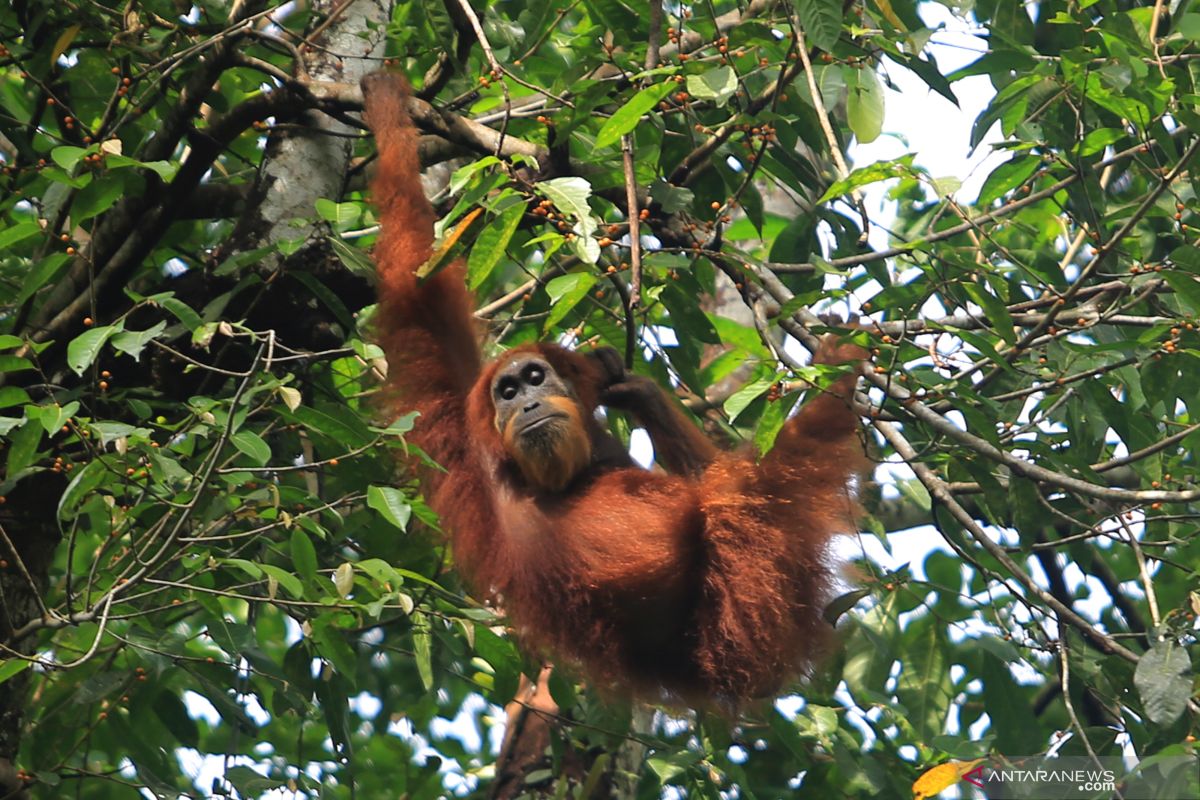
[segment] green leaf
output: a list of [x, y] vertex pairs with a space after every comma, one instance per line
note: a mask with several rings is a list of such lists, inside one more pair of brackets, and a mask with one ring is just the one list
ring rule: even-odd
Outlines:
[[981, 188], [977, 203], [981, 207], [989, 205], [1025, 183], [1041, 167], [1042, 161], [1039, 156], [1021, 156], [1005, 162], [992, 171]]
[[69, 418], [78, 412], [81, 404], [77, 401], [73, 401], [64, 406], [57, 405], [31, 406], [26, 407], [26, 416], [32, 418], [38, 418], [47, 434], [51, 437], [58, 432]]
[[580, 272], [556, 277], [547, 283], [545, 289], [551, 300], [550, 312], [543, 326], [543, 331], [547, 332], [564, 319], [567, 315], [588, 293], [597, 282], [597, 276], [590, 272]]
[[831, 51], [836, 44], [841, 33], [842, 6], [839, 0], [794, 0], [797, 13], [806, 38], [809, 44], [825, 51]]
[[0, 356], [0, 374], [18, 372], [28, 370], [33, 368], [33, 363], [26, 358], [5, 354]]
[[39, 425], [27, 424], [18, 428], [16, 432], [10, 436], [6, 468], [6, 478], [10, 481], [31, 464], [36, 456], [38, 447], [44, 434], [44, 429]]
[[1184, 711], [1192, 691], [1192, 676], [1191, 661], [1187, 650], [1174, 640], [1168, 639], [1156, 643], [1152, 648], [1141, 656], [1134, 674], [1134, 683], [1138, 690], [1147, 716], [1158, 725], [1166, 726], [1172, 724]]
[[579, 258], [586, 263], [593, 264], [598, 260], [600, 252], [598, 244], [592, 237], [597, 227], [597, 222], [591, 211], [588, 202], [592, 189], [588, 181], [580, 177], [563, 177], [537, 183], [535, 189], [549, 199], [562, 211], [568, 213], [578, 221], [574, 228], [575, 238], [572, 244]]
[[591, 196], [592, 188], [588, 181], [579, 177], [563, 177], [540, 182], [536, 186], [537, 191], [553, 202], [560, 210], [568, 213], [577, 219], [589, 219], [592, 213], [587, 199]]
[[0, 408], [6, 408], [31, 402], [31, 399], [27, 391], [22, 388], [14, 386], [2, 386], [0, 389]]
[[161, 321], [149, 329], [141, 331], [123, 331], [112, 336], [112, 346], [117, 350], [133, 357], [135, 361], [140, 359], [141, 352], [150, 341], [158, 336], [166, 329], [167, 325], [165, 321]]
[[379, 512], [390, 523], [401, 530], [406, 530], [412, 513], [412, 509], [405, 495], [397, 489], [391, 487], [372, 485], [367, 489], [367, 506]]
[[351, 202], [339, 203], [323, 198], [318, 198], [315, 202], [315, 209], [320, 217], [326, 221], [332, 223], [340, 229], [358, 224], [363, 216], [364, 208], [361, 202]]
[[150, 431], [145, 428], [139, 428], [125, 423], [110, 421], [89, 422], [88, 426], [94, 433], [98, 434], [101, 446], [105, 447], [119, 438], [137, 435], [144, 439], [149, 436]]
[[172, 180], [178, 170], [178, 163], [160, 160], [145, 162], [120, 154], [109, 153], [105, 159], [105, 164], [109, 169], [132, 168], [144, 168], [156, 173], [159, 177], [168, 182]]
[[680, 338], [687, 337], [697, 341], [709, 344], [720, 344], [721, 340], [712, 322], [693, 297], [689, 297], [677, 283], [671, 282], [659, 297], [670, 313], [672, 327]]
[[87, 368], [93, 364], [100, 351], [107, 340], [122, 331], [122, 323], [118, 322], [114, 324], [91, 329], [78, 336], [69, 343], [67, 349], [67, 365], [78, 375], [82, 375]]
[[514, 197], [515, 201], [502, 210], [497, 217], [480, 232], [468, 256], [468, 284], [471, 289], [476, 289], [492, 272], [503, 256], [524, 214], [525, 204], [519, 197]]
[[912, 156], [905, 156], [900, 159], [883, 162], [876, 162], [863, 168], [854, 170], [845, 178], [838, 181], [831, 185], [817, 203], [823, 203], [850, 193], [854, 189], [877, 182], [893, 178], [913, 177], [914, 173], [911, 167]]
[[125, 180], [118, 175], [107, 175], [94, 180], [78, 192], [71, 206], [72, 222], [77, 224], [92, 218], [101, 213], [108, 210], [124, 193], [126, 189]]
[[1013, 678], [1008, 664], [989, 652], [982, 656], [982, 676], [983, 680], [982, 695], [984, 706], [994, 725], [990, 729], [996, 737], [996, 745], [1001, 753], [1033, 751], [1043, 739], [1040, 735], [1042, 729], [1028, 702], [1024, 702], [1022, 689]]
[[694, 200], [694, 193], [690, 189], [673, 185], [660, 178], [651, 184], [649, 192], [652, 199], [661, 205], [666, 213], [673, 214], [691, 207]]
[[602, 126], [597, 135], [594, 146], [596, 150], [614, 145], [626, 134], [630, 133], [639, 124], [641, 117], [653, 109], [675, 88], [676, 84], [670, 81], [648, 87], [640, 91], [608, 119]]
[[292, 573], [280, 567], [270, 564], [262, 563], [257, 565], [265, 574], [275, 579], [281, 587], [285, 589], [294, 599], [303, 599], [303, 586], [300, 580]]
[[54, 253], [35, 263], [26, 275], [16, 300], [17, 305], [23, 303], [43, 288], [59, 278], [66, 270], [71, 262], [71, 257], [64, 253]]
[[479, 160], [468, 164], [455, 171], [451, 177], [449, 191], [451, 195], [458, 195], [478, 173], [488, 168], [501, 163], [499, 159], [494, 156], [487, 156]]
[[731, 67], [721, 66], [699, 74], [688, 75], [686, 84], [688, 93], [697, 99], [713, 101], [717, 106], [723, 106], [730, 97], [737, 91], [738, 83], [737, 75]]
[[73, 146], [61, 146], [54, 148], [51, 152], [51, 159], [59, 166], [67, 172], [71, 172], [81, 159], [90, 152], [87, 149]]
[[271, 452], [269, 445], [257, 434], [248, 430], [243, 430], [231, 435], [231, 441], [238, 450], [249, 457], [256, 465], [263, 466], [270, 460]]
[[422, 611], [413, 611], [411, 615], [414, 652], [418, 673], [427, 692], [433, 688], [432, 659], [432, 636], [431, 627], [428, 619]]
[[840, 595], [828, 604], [823, 611], [823, 619], [831, 625], [836, 625], [841, 616], [851, 610], [862, 598], [871, 595], [871, 589], [857, 589]]
[[963, 280], [961, 285], [965, 292], [982, 308], [993, 327], [993, 330], [1009, 343], [1015, 343], [1016, 337], [1012, 318], [1005, 305], [1000, 299], [988, 291], [986, 287], [969, 280]]
[[847, 67], [848, 75], [846, 80], [848, 92], [847, 103], [848, 124], [861, 144], [873, 142], [881, 134], [884, 117], [884, 95], [883, 88], [874, 71], [868, 68], [858, 69]]
[[155, 713], [169, 731], [175, 736], [179, 743], [186, 747], [196, 747], [199, 743], [199, 731], [197, 725], [190, 715], [185, 705], [173, 691], [163, 689], [156, 694], [153, 703]]
[[774, 378], [765, 378], [753, 381], [744, 385], [727, 399], [723, 405], [724, 413], [728, 416], [731, 423], [735, 422], [738, 416], [756, 399], [767, 392], [775, 382]]
[[298, 527], [293, 529], [290, 541], [290, 548], [293, 564], [297, 572], [301, 577], [311, 581], [316, 579], [318, 562], [315, 549], [307, 533]]
[[42, 233], [41, 225], [34, 221], [22, 221], [0, 231], [0, 250], [5, 250], [14, 244], [25, 239]]
[[197, 313], [185, 303], [173, 297], [165, 297], [159, 301], [161, 305], [183, 323], [190, 332], [193, 332], [203, 324], [203, 321]]
[[1117, 128], [1102, 128], [1089, 131], [1078, 146], [1078, 155], [1085, 158], [1099, 153], [1109, 146], [1114, 144], [1126, 138], [1128, 134], [1124, 130]]
[[292, 418], [314, 433], [322, 434], [349, 448], [361, 447], [371, 441], [373, 437], [362, 419], [348, 409], [334, 406], [327, 406], [320, 409], [305, 405], [290, 413]]
[[1200, 278], [1193, 275], [1171, 271], [1163, 272], [1163, 277], [1175, 292], [1185, 310], [1190, 314], [1195, 315], [1200, 313]]
[[33, 662], [29, 660], [17, 658], [0, 660], [0, 684], [2, 684], [31, 666]]

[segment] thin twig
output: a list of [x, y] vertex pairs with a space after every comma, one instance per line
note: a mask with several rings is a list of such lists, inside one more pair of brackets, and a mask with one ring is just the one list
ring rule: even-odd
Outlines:
[[[796, 22], [792, 22], [796, 38], [795, 46], [804, 68], [807, 83], [818, 120], [829, 146], [830, 152], [838, 171], [839, 179], [843, 180], [849, 176], [850, 170], [830, 121], [819, 86], [817, 84], [802, 27]], [[863, 195], [857, 187], [851, 190], [851, 196], [860, 215], [861, 223], [860, 241], [865, 243], [870, 227], [870, 221], [865, 209]]]
[[632, 309], [636, 309], [640, 304], [640, 297], [642, 278], [642, 263], [639, 225], [640, 227], [640, 210], [638, 206], [638, 198], [633, 147], [632, 134], [624, 134], [621, 139], [627, 207], [626, 211], [629, 227], [631, 270], [630, 295], [629, 302]]
[[662, 0], [649, 0], [648, 43], [644, 69], [648, 71], [656, 68], [659, 64], [663, 16]]
[[499, 80], [504, 99], [506, 112], [501, 124], [498, 137], [493, 155], [500, 156], [511, 113], [512, 101], [507, 84], [503, 78], [505, 71], [503, 67], [497, 59], [491, 46], [484, 32], [478, 17], [470, 3], [470, 0], [458, 0], [458, 4], [469, 21], [482, 50], [489, 64], [494, 77]]
[[1102, 632], [1043, 588], [1009, 556], [1005, 549], [991, 539], [975, 520], [949, 491], [944, 481], [922, 462], [916, 451], [894, 424], [876, 420], [875, 427], [895, 449], [897, 453], [910, 467], [935, 501], [941, 503], [964, 529], [1023, 586], [1025, 590], [1057, 613], [1060, 622], [1065, 621], [1080, 631], [1104, 652], [1117, 655], [1132, 663], [1137, 663], [1139, 656]]
[[49, 616], [50, 612], [45, 605], [38, 586], [25, 564], [20, 553], [2, 525], [0, 525], [0, 536], [11, 553], [18, 571], [26, 582], [42, 616]]

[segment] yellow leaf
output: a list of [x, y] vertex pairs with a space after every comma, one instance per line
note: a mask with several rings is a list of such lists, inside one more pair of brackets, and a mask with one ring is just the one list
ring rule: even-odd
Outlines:
[[75, 24], [65, 29], [58, 37], [51, 52], [51, 62], [56, 61], [68, 48], [82, 28], [82, 24]]
[[446, 265], [450, 252], [473, 225], [483, 215], [483, 209], [477, 207], [468, 213], [457, 224], [451, 232], [438, 242], [431, 256], [415, 273], [418, 279], [424, 279], [434, 274]]
[[882, 13], [887, 20], [898, 30], [903, 32], [907, 32], [907, 28], [892, 8], [890, 0], [876, 0], [876, 6]]
[[959, 781], [961, 777], [971, 771], [982, 759], [968, 762], [951, 761], [933, 767], [922, 774], [914, 783], [912, 787], [914, 800], [925, 800], [934, 796]]
[[333, 580], [338, 594], [343, 598], [347, 597], [353, 590], [354, 580], [353, 565], [347, 562], [342, 564], [335, 570]]

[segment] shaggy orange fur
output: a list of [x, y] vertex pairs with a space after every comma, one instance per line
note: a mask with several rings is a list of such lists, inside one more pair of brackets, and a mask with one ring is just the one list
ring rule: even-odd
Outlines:
[[[856, 435], [858, 421], [849, 401], [855, 381], [849, 375], [812, 399], [784, 426], [771, 453], [758, 464], [748, 452], [717, 454], [680, 413], [660, 412], [656, 440], [675, 463], [696, 465], [693, 474], [665, 474], [600, 460], [586, 461], [577, 447], [565, 465], [518, 464], [499, 430], [489, 388], [500, 364], [521, 354], [540, 354], [574, 391], [580, 441], [598, 442], [603, 436], [592, 415], [610, 379], [593, 359], [548, 343], [519, 348], [483, 367], [462, 265], [452, 266], [421, 282], [413, 274], [431, 253], [433, 213], [420, 187], [416, 132], [406, 112], [408, 93], [402, 78], [379, 74], [365, 80], [366, 118], [376, 136], [380, 159], [373, 189], [383, 228], [375, 254], [379, 276], [381, 342], [389, 356], [389, 380], [403, 409], [421, 411], [412, 439], [448, 470], [426, 475], [427, 494], [451, 538], [456, 562], [479, 594], [501, 600], [524, 642], [580, 666], [595, 682], [660, 699], [728, 704], [771, 693], [809, 664], [829, 629], [820, 617], [834, 583], [827, 546], [834, 535], [852, 530], [855, 511], [851, 485], [864, 459]], [[863, 358], [862, 349], [828, 340], [817, 358], [834, 364]], [[566, 469], [566, 481], [550, 481], [546, 471]]]

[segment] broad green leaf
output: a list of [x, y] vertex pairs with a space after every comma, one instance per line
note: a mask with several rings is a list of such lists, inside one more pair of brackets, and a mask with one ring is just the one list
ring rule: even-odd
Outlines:
[[389, 523], [402, 530], [406, 530], [412, 513], [412, 509], [405, 495], [397, 489], [390, 487], [373, 485], [367, 488], [367, 506], [379, 512]]
[[546, 284], [545, 289], [551, 300], [550, 313], [543, 326], [543, 331], [547, 332], [564, 319], [577, 304], [586, 297], [588, 293], [597, 282], [597, 276], [590, 272], [579, 272], [557, 277]]
[[12, 355], [0, 355], [0, 374], [19, 372], [31, 369], [34, 367], [33, 363], [28, 359]]
[[0, 659], [0, 684], [2, 684], [31, 666], [33, 662], [27, 659], [15, 658]]
[[424, 686], [427, 691], [433, 688], [432, 657], [432, 634], [429, 620], [423, 612], [413, 611], [411, 615], [414, 652], [418, 673]]
[[241, 430], [231, 436], [231, 441], [238, 450], [249, 457], [256, 465], [261, 466], [266, 465], [270, 459], [271, 453], [269, 445], [257, 434], [248, 430]]
[[538, 183], [535, 188], [554, 203], [560, 210], [570, 214], [577, 222], [573, 229], [575, 236], [572, 245], [579, 258], [586, 263], [595, 264], [601, 252], [598, 243], [592, 238], [597, 226], [597, 222], [591, 211], [588, 201], [592, 189], [588, 181], [580, 177], [565, 177], [552, 179]]
[[82, 375], [87, 368], [92, 365], [105, 343], [113, 336], [122, 331], [122, 323], [118, 322], [112, 325], [97, 327], [86, 331], [78, 336], [69, 343], [67, 349], [67, 365], [78, 375]]
[[1149, 718], [1158, 725], [1166, 726], [1172, 724], [1183, 712], [1192, 693], [1193, 678], [1191, 660], [1186, 649], [1172, 639], [1160, 641], [1141, 656], [1134, 674], [1134, 683], [1142, 700], [1144, 710]]
[[733, 69], [727, 66], [721, 66], [699, 74], [688, 75], [686, 83], [688, 93], [696, 99], [713, 101], [717, 106], [723, 106], [730, 97], [737, 91], [738, 83], [737, 76]]
[[159, 300], [160, 304], [182, 322], [189, 331], [193, 332], [203, 324], [203, 321], [197, 313], [185, 303], [173, 297], [164, 297]]
[[155, 173], [166, 182], [173, 179], [179, 167], [177, 163], [160, 160], [145, 162], [120, 154], [111, 153], [106, 156], [105, 164], [109, 169], [132, 168], [145, 168]]
[[731, 423], [736, 421], [737, 417], [756, 399], [767, 392], [776, 381], [772, 378], [765, 378], [753, 381], [744, 385], [730, 396], [723, 405], [723, 411], [728, 417]]
[[996, 333], [1007, 342], [1015, 344], [1016, 334], [1013, 327], [1013, 321], [1004, 303], [984, 286], [966, 279], [961, 284], [963, 289], [984, 311], [993, 325]]
[[361, 447], [371, 441], [373, 437], [362, 419], [348, 409], [331, 406], [316, 408], [305, 405], [290, 413], [292, 417], [311, 431], [331, 438], [347, 448]]
[[644, 115], [656, 107], [678, 84], [668, 81], [645, 88], [639, 92], [612, 115], [602, 126], [596, 137], [594, 148], [601, 149], [616, 144], [622, 136], [634, 130]]
[[474, 289], [486, 280], [503, 257], [510, 242], [524, 214], [526, 204], [517, 196], [500, 214], [481, 230], [468, 256], [468, 286]]
[[5, 408], [32, 402], [27, 390], [14, 386], [2, 386], [0, 389], [0, 408]]
[[1163, 272], [1163, 277], [1175, 292], [1185, 310], [1192, 315], [1200, 314], [1200, 277], [1193, 275], [1171, 271]]
[[69, 173], [83, 157], [89, 153], [88, 149], [66, 145], [55, 147], [51, 152], [51, 159]]
[[37, 222], [26, 220], [0, 230], [0, 249], [4, 250], [21, 241], [28, 238], [42, 233], [42, 228]]
[[125, 180], [119, 174], [100, 177], [92, 181], [78, 192], [71, 206], [72, 221], [76, 224], [86, 221], [110, 209], [115, 202], [122, 196], [126, 189]]
[[167, 326], [165, 321], [161, 321], [151, 328], [141, 331], [123, 331], [114, 335], [112, 339], [112, 346], [117, 350], [131, 356], [136, 360], [140, 360], [140, 354], [149, 342], [163, 333]]
[[976, 202], [978, 206], [985, 207], [1023, 185], [1040, 167], [1043, 161], [1037, 156], [1018, 156], [1002, 164], [992, 171], [984, 183]]
[[664, 180], [660, 179], [650, 185], [650, 195], [653, 200], [661, 205], [666, 213], [676, 213], [690, 207], [694, 200], [694, 193], [689, 189], [672, 185]]
[[268, 577], [274, 580], [283, 588], [295, 599], [303, 599], [303, 586], [301, 582], [295, 575], [280, 567], [270, 564], [263, 563], [257, 565]]
[[149, 437], [150, 431], [146, 428], [141, 428], [125, 423], [106, 420], [88, 423], [88, 428], [98, 435], [98, 439], [102, 447], [106, 447], [114, 441], [123, 437], [139, 436], [144, 439]]
[[884, 94], [883, 87], [872, 69], [866, 68], [856, 69], [848, 66], [846, 80], [848, 92], [847, 103], [848, 124], [861, 144], [869, 143], [877, 139], [882, 130], [884, 115]]
[[41, 425], [26, 424], [18, 428], [10, 437], [6, 465], [6, 478], [11, 479], [20, 473], [32, 463], [37, 453], [37, 449], [45, 432]]
[[290, 540], [290, 550], [294, 567], [301, 577], [310, 581], [316, 580], [318, 563], [315, 549], [307, 533], [297, 526], [292, 532]]
[[63, 406], [58, 405], [30, 406], [26, 408], [26, 415], [32, 418], [36, 416], [49, 436], [57, 434], [67, 420], [78, 412], [81, 404], [77, 401], [73, 401]]
[[323, 198], [318, 198], [315, 203], [315, 208], [319, 216], [326, 221], [332, 223], [340, 230], [357, 224], [361, 221], [364, 210], [363, 204], [358, 202], [339, 203]]
[[451, 177], [449, 191], [451, 195], [457, 195], [481, 171], [501, 163], [495, 156], [487, 156], [479, 160], [468, 164], [455, 171]]
[[841, 35], [842, 5], [840, 0], [793, 0], [802, 27], [809, 45], [825, 51], [831, 51]]
[[893, 178], [911, 177], [914, 173], [911, 167], [912, 156], [906, 156], [896, 160], [885, 162], [876, 162], [863, 168], [854, 170], [845, 178], [832, 184], [818, 202], [823, 203], [850, 193], [855, 189], [877, 182]]

